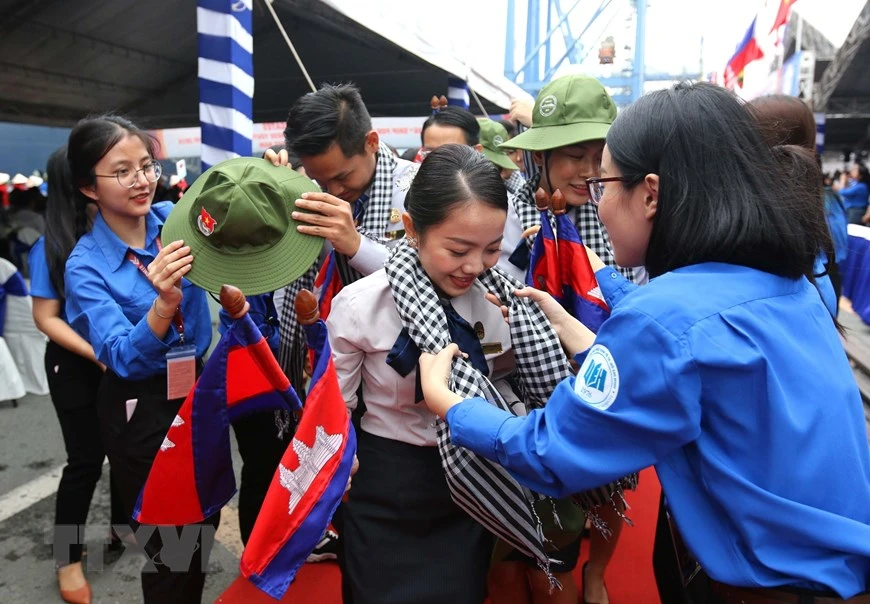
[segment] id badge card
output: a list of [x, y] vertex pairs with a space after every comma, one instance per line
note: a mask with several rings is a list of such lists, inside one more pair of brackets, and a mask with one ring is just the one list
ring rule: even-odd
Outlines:
[[196, 349], [194, 345], [175, 346], [166, 353], [167, 369], [167, 399], [171, 400], [181, 398], [185, 398], [193, 387], [196, 379]]

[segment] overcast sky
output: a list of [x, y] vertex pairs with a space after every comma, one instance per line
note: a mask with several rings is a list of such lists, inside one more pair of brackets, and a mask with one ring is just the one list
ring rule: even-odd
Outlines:
[[[646, 43], [646, 71], [672, 73], [721, 71], [745, 33], [755, 14], [766, 9], [775, 13], [780, 0], [649, 0]], [[466, 63], [500, 73], [504, 71], [508, 0], [367, 0], [367, 7], [390, 14], [391, 19], [418, 30], [421, 35], [440, 46], [453, 48], [453, 53]], [[606, 10], [590, 27], [586, 36], [588, 58], [582, 69], [595, 75], [609, 75], [597, 64], [598, 41], [605, 35], [615, 36], [617, 56], [627, 57], [633, 52], [624, 48], [634, 44], [629, 0], [612, 0]], [[794, 10], [798, 11], [837, 46], [842, 43], [866, 0], [796, 0]], [[580, 0], [569, 21], [575, 37], [586, 25], [602, 0]], [[515, 67], [523, 62], [525, 18], [527, 13], [527, 0], [515, 0], [518, 28], [516, 32]], [[565, 47], [560, 34], [553, 45], [554, 59], [562, 54]], [[567, 12], [578, 0], [561, 0], [561, 8]], [[332, 0], [337, 4], [359, 0]], [[548, 0], [539, 0], [540, 6], [545, 7]]]

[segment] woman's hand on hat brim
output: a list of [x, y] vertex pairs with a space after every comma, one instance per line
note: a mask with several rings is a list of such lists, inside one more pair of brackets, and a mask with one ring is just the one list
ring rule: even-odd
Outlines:
[[178, 306], [182, 300], [181, 278], [191, 270], [193, 257], [190, 253], [190, 247], [185, 245], [179, 240], [166, 245], [157, 255], [147, 268], [148, 277], [163, 303], [168, 307], [172, 308]]

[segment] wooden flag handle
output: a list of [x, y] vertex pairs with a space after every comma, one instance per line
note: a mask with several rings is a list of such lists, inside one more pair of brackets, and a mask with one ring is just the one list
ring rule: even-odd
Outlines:
[[550, 197], [548, 193], [542, 188], [538, 188], [536, 191], [534, 196], [536, 205], [538, 211], [545, 211], [549, 210], [550, 206]]
[[538, 188], [534, 195], [536, 206], [539, 211], [552, 211], [554, 215], [558, 216], [567, 213], [566, 201], [562, 192], [557, 188], [551, 196], [542, 188]]
[[245, 296], [239, 288], [226, 284], [221, 287], [219, 295], [220, 302], [222, 306], [232, 319], [238, 319], [242, 317], [248, 312], [250, 305], [246, 300]]
[[551, 209], [554, 215], [559, 216], [567, 213], [566, 202], [565, 198], [562, 192], [558, 189], [556, 189], [553, 194], [551, 198]]
[[317, 300], [313, 293], [306, 289], [300, 291], [295, 300], [295, 308], [298, 320], [301, 325], [310, 325], [316, 323], [319, 319], [319, 308]]

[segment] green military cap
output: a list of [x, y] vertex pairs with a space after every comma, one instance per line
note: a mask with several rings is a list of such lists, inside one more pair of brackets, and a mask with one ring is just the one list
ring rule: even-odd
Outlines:
[[533, 151], [549, 150], [593, 140], [600, 140], [605, 138], [610, 126], [617, 116], [617, 110], [613, 100], [600, 82], [592, 77], [580, 75], [569, 75], [550, 82], [538, 94], [532, 114], [532, 127], [506, 142], [501, 144], [501, 148], [516, 148]]
[[482, 147], [482, 153], [495, 164], [501, 168], [512, 170], [516, 170], [520, 168], [510, 159], [504, 150], [498, 147], [503, 143], [508, 140], [508, 134], [503, 125], [493, 120], [486, 118], [477, 118], [480, 125], [480, 143]]
[[304, 274], [317, 259], [323, 246], [323, 238], [299, 233], [291, 216], [297, 199], [305, 192], [315, 192], [320, 190], [310, 179], [284, 166], [275, 166], [265, 159], [244, 157], [224, 161], [214, 166], [200, 176], [181, 198], [165, 221], [161, 236], [164, 243], [181, 240], [190, 247], [194, 260], [186, 278], [207, 291], [218, 292], [223, 284], [237, 286], [245, 295], [255, 295], [278, 290]]

